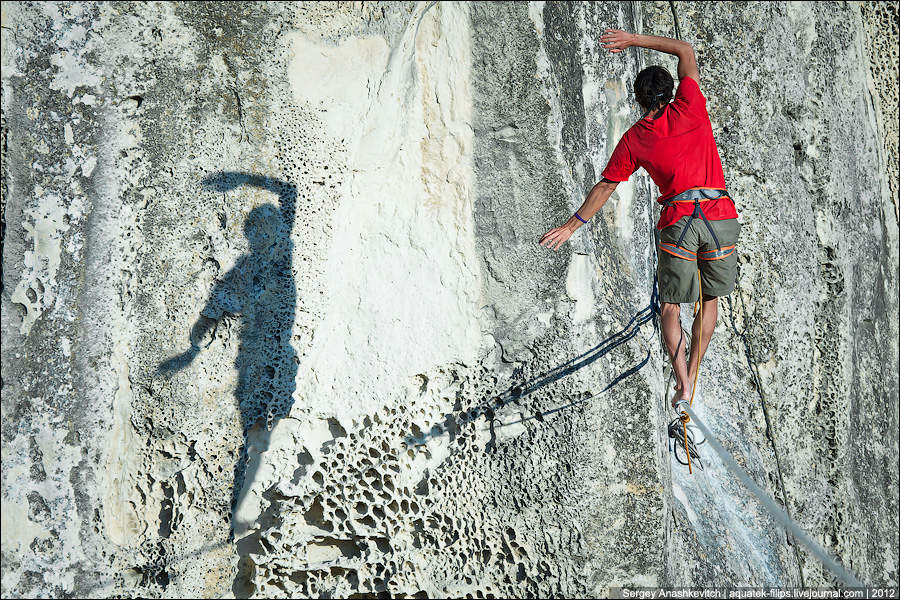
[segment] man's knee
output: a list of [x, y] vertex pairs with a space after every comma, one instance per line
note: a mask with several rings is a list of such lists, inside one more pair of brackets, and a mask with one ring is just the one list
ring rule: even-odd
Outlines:
[[667, 317], [671, 315], [680, 315], [680, 304], [676, 303], [672, 303], [662, 302], [660, 305], [660, 312], [663, 317]]

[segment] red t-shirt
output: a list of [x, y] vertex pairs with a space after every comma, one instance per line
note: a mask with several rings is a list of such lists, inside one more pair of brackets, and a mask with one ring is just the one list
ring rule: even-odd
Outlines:
[[[721, 163], [706, 107], [706, 101], [696, 80], [685, 76], [680, 82], [673, 101], [664, 108], [661, 116], [654, 120], [651, 113], [633, 125], [623, 136], [615, 148], [602, 174], [604, 178], [617, 182], [625, 181], [641, 166], [647, 171], [661, 192], [658, 203], [688, 189], [699, 187], [719, 189], [726, 189]], [[720, 200], [705, 201], [700, 205], [709, 220], [738, 218], [732, 200], [724, 198]], [[675, 203], [662, 211], [656, 228], [661, 229], [692, 213], [693, 202]]]

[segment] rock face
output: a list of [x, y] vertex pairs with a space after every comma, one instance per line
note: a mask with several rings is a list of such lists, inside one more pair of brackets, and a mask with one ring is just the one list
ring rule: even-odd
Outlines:
[[568, 218], [598, 177], [619, 136], [639, 117], [629, 85], [641, 67], [656, 63], [676, 71], [676, 59], [640, 49], [610, 55], [597, 40], [607, 26], [673, 37], [676, 23], [695, 48], [725, 175], [743, 222], [738, 290], [721, 303], [717, 330], [702, 368], [698, 412], [726, 446], [802, 527], [869, 585], [898, 584], [898, 341], [897, 4], [673, 2], [529, 3], [3, 3], [2, 100], [2, 532], [2, 596], [245, 596], [585, 597], [629, 585], [832, 585], [836, 580], [802, 548], [796, 547], [703, 445], [703, 468], [690, 475], [673, 460], [666, 434], [669, 374], [649, 307], [655, 261], [652, 237], [658, 190], [641, 170], [557, 253], [536, 245], [541, 234]]

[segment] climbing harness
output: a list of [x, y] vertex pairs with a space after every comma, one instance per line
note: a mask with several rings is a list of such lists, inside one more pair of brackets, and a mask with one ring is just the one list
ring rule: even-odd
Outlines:
[[[736, 250], [734, 245], [722, 247], [714, 230], [709, 220], [702, 209], [701, 202], [727, 198], [733, 201], [724, 189], [698, 188], [692, 188], [663, 201], [664, 209], [677, 203], [694, 202], [694, 210], [683, 227], [676, 243], [661, 242], [660, 249], [680, 258], [688, 260], [716, 260], [724, 258], [732, 254]], [[703, 251], [698, 254], [690, 251], [682, 246], [684, 238], [694, 219], [701, 218], [709, 231], [716, 245], [716, 250]]]

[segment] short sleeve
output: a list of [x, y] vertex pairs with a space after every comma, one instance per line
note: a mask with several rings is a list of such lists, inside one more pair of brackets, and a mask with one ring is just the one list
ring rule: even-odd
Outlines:
[[690, 110], [705, 110], [706, 100], [701, 91], [698, 82], [692, 78], [686, 76], [680, 80], [673, 102], [684, 105]]
[[602, 173], [602, 177], [612, 181], [620, 182], [627, 181], [632, 174], [637, 170], [638, 166], [628, 146], [625, 135], [616, 146], [605, 168]]

